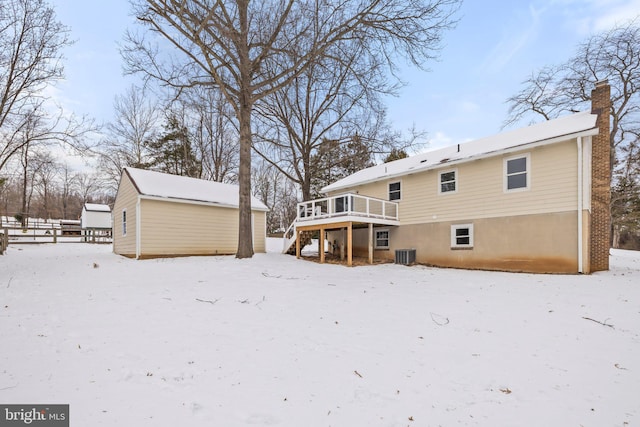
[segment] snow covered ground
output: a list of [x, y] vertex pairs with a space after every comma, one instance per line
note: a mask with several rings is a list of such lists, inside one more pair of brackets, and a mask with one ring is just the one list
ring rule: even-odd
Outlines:
[[258, 254], [248, 261], [227, 257], [201, 257], [136, 261], [113, 255], [109, 245], [49, 244], [41, 245], [11, 245], [0, 261], [0, 403], [70, 403], [71, 426], [451, 426], [640, 426], [640, 253], [613, 251], [611, 271], [587, 276], [531, 275], [400, 266], [391, 264], [350, 268], [338, 265], [322, 265], [276, 253]]

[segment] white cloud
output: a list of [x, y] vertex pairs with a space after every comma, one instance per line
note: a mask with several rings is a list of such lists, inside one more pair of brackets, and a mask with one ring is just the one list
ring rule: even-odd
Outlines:
[[579, 34], [583, 36], [587, 36], [591, 34], [609, 29], [616, 25], [624, 23], [640, 15], [640, 0], [550, 0], [549, 7], [562, 9], [562, 13], [566, 19], [566, 26], [573, 29]]
[[541, 16], [545, 13], [546, 7], [539, 8], [530, 3], [525, 19], [516, 19], [506, 28], [502, 39], [492, 50], [482, 64], [482, 68], [493, 73], [499, 72], [531, 42], [538, 34], [541, 20]]

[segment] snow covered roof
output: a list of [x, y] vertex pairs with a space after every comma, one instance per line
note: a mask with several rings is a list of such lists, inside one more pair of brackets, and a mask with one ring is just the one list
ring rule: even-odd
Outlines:
[[507, 150], [522, 148], [529, 144], [558, 142], [577, 137], [597, 134], [596, 121], [598, 115], [587, 112], [582, 112], [511, 131], [504, 132], [491, 136], [457, 145], [426, 152], [402, 159], [378, 165], [364, 169], [324, 187], [321, 191], [325, 193], [350, 188], [354, 186], [401, 176], [420, 171], [437, 168], [445, 165], [473, 160], [491, 155], [495, 155]]
[[105, 212], [110, 213], [111, 211], [110, 207], [108, 205], [102, 204], [85, 203], [84, 205], [84, 209], [85, 211], [98, 212]]
[[[222, 183], [146, 170], [129, 167], [125, 167], [126, 172], [141, 195], [172, 199], [210, 203], [224, 206], [239, 207], [239, 187], [235, 185]], [[252, 209], [263, 210], [269, 210], [260, 200], [252, 196], [251, 201]]]

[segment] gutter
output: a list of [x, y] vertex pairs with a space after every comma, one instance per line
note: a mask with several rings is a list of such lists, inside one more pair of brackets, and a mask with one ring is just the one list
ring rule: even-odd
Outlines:
[[578, 171], [577, 175], [578, 185], [578, 192], [577, 196], [578, 200], [577, 212], [578, 232], [578, 273], [580, 274], [584, 273], [583, 258], [583, 190], [583, 149], [582, 136], [577, 137], [577, 153]]
[[136, 205], [136, 231], [135, 235], [136, 237], [136, 259], [139, 259], [141, 255], [141, 204], [140, 202], [141, 198], [138, 194]]

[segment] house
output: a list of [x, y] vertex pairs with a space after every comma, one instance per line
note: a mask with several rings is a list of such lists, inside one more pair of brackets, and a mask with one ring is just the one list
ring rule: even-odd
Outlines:
[[[524, 128], [378, 165], [357, 172], [323, 188], [326, 198], [300, 203], [292, 237], [286, 244], [295, 244], [298, 257], [303, 234], [320, 231], [352, 263], [353, 256], [363, 256], [369, 260], [403, 258], [433, 266], [512, 271], [556, 273], [588, 273], [608, 269], [609, 244], [610, 158], [609, 131], [610, 89], [607, 82], [599, 82], [592, 93], [592, 111], [577, 113]], [[321, 263], [325, 257], [324, 251], [319, 251]]]
[[102, 237], [111, 235], [112, 227], [112, 217], [111, 208], [107, 205], [103, 204], [85, 203], [83, 206], [81, 217], [81, 232], [83, 236], [83, 241], [91, 241], [95, 242], [97, 235]]
[[[237, 252], [239, 224], [239, 199], [238, 186], [128, 167], [122, 171], [113, 211], [113, 251], [118, 254], [139, 259], [146, 258], [176, 256], [233, 254]], [[253, 196], [251, 200], [254, 252], [265, 252], [267, 207]]]

